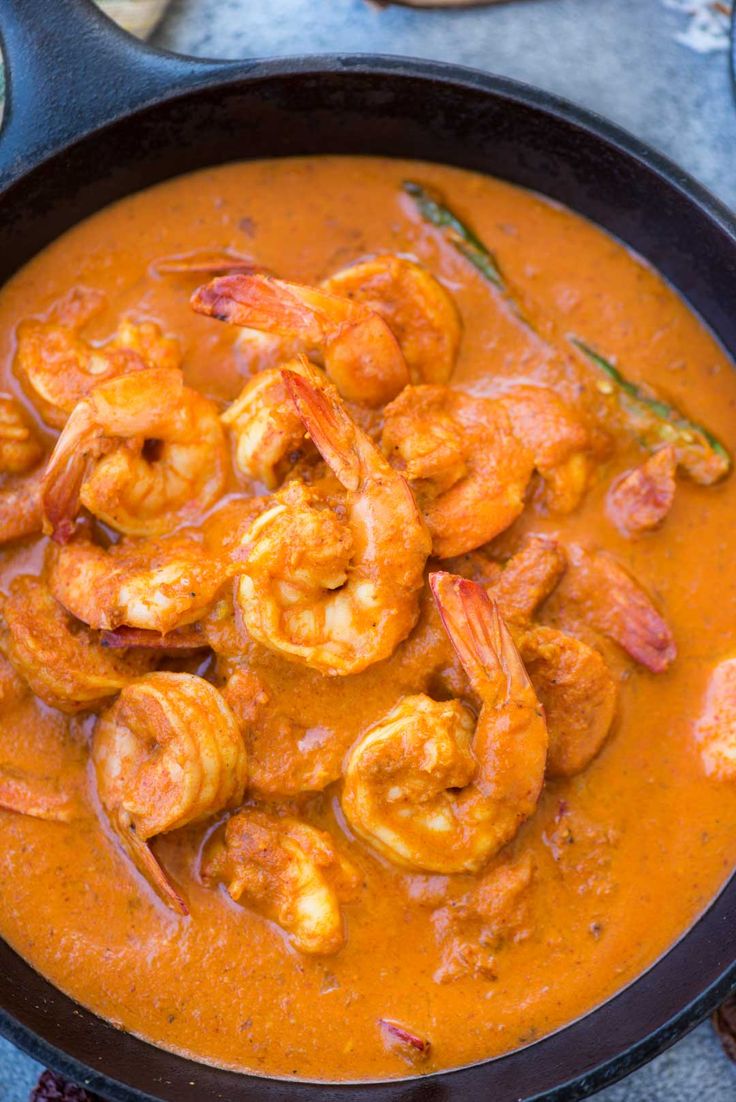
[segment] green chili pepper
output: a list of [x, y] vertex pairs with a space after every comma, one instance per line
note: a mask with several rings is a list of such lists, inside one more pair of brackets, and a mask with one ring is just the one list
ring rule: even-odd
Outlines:
[[495, 256], [469, 228], [443, 203], [439, 197], [417, 182], [408, 180], [403, 182], [403, 191], [413, 199], [422, 218], [429, 223], [442, 231], [450, 244], [476, 268], [481, 275], [501, 291], [507, 292], [506, 284]]
[[650, 449], [669, 442], [676, 448], [678, 461], [685, 471], [698, 483], [708, 486], [726, 476], [732, 468], [732, 459], [724, 445], [705, 427], [691, 421], [677, 409], [661, 399], [651, 395], [625, 377], [615, 365], [583, 341], [571, 337], [572, 342], [584, 356], [610, 379], [631, 427], [639, 434], [642, 444]]

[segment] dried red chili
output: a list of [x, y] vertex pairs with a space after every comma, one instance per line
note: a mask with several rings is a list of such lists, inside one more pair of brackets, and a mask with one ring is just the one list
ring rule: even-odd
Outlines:
[[388, 1046], [398, 1051], [407, 1059], [413, 1062], [427, 1059], [431, 1051], [431, 1041], [416, 1034], [400, 1023], [391, 1019], [380, 1019], [379, 1024]]
[[98, 1096], [92, 1094], [82, 1087], [65, 1080], [60, 1076], [50, 1071], [45, 1071], [41, 1076], [36, 1086], [29, 1097], [29, 1102], [103, 1102]]

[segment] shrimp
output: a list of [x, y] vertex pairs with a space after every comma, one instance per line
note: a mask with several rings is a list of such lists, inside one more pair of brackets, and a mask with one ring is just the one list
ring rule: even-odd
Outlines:
[[247, 275], [231, 275], [216, 278], [196, 290], [191, 301], [195, 311], [236, 325], [299, 341], [305, 351], [322, 355], [326, 372], [346, 400], [371, 406], [380, 406], [394, 398], [409, 380], [408, 369], [396, 338], [380, 315], [363, 304], [304, 285], [284, 281], [259, 273]]
[[325, 955], [337, 953], [346, 941], [340, 905], [341, 899], [352, 896], [357, 885], [357, 873], [337, 851], [329, 834], [293, 818], [281, 818], [257, 809], [249, 808], [238, 812], [208, 844], [202, 868], [202, 877], [205, 884], [225, 883], [232, 899], [252, 907], [286, 931], [293, 946], [302, 953]]
[[590, 471], [592, 441], [588, 430], [571, 409], [553, 390], [545, 387], [518, 385], [511, 388], [498, 399], [508, 412], [514, 433], [532, 453], [535, 467], [544, 482], [544, 505], [551, 513], [570, 513], [578, 506], [586, 490]]
[[76, 288], [56, 305], [45, 320], [31, 319], [22, 322], [16, 331], [17, 347], [13, 369], [46, 422], [56, 428], [62, 428], [73, 409], [99, 383], [121, 375], [151, 367], [179, 368], [181, 360], [178, 342], [163, 335], [157, 324], [146, 320], [137, 324], [128, 319], [122, 320], [115, 335], [103, 345], [95, 345], [81, 338], [80, 332], [104, 306], [104, 298], [98, 291]]
[[[29, 688], [26, 681], [17, 671], [1, 649], [0, 651], [0, 714], [6, 717], [13, 708], [27, 697], [29, 693]], [[2, 628], [3, 622], [0, 618], [0, 638], [2, 638]]]
[[702, 762], [707, 775], [722, 781], [732, 781], [736, 779], [736, 657], [723, 659], [713, 670], [708, 683], [701, 713], [694, 726], [694, 732], [699, 745]]
[[0, 490], [0, 542], [5, 542], [40, 532], [42, 523], [40, 488], [41, 471], [30, 472], [39, 462], [43, 453], [43, 448], [20, 403], [10, 396], [0, 396], [0, 474], [7, 476]]
[[0, 473], [15, 475], [25, 474], [38, 463], [44, 451], [20, 403], [13, 397], [3, 394], [0, 398]]
[[29, 475], [10, 479], [0, 490], [0, 544], [42, 532], [43, 515], [41, 493], [43, 469], [40, 468]]
[[449, 571], [478, 582], [486, 587], [513, 635], [528, 628], [539, 608], [556, 589], [567, 569], [567, 557], [562, 547], [550, 536], [530, 533], [524, 539], [516, 551], [503, 563], [497, 561], [482, 549], [448, 561], [446, 565]]
[[78, 793], [63, 791], [54, 778], [32, 775], [7, 764], [0, 764], [0, 808], [20, 814], [53, 822], [65, 823], [81, 818], [84, 813], [84, 807]]
[[[229, 429], [234, 442], [234, 459], [236, 469], [245, 476], [262, 482], [270, 490], [276, 489], [283, 481], [286, 473], [303, 455], [307, 447], [304, 425], [290, 397], [280, 369], [272, 366], [249, 379], [236, 401], [221, 416], [222, 423]], [[327, 382], [321, 372], [309, 364], [305, 357], [300, 356], [283, 365], [285, 369], [304, 376], [317, 388], [324, 389]]]
[[112, 631], [121, 626], [166, 633], [193, 623], [201, 618], [214, 602], [222, 588], [239, 570], [238, 565], [226, 556], [208, 552], [200, 540], [184, 533], [158, 540], [123, 542], [106, 550], [86, 539], [76, 539], [71, 543], [52, 548], [48, 564], [49, 585], [56, 600], [81, 621], [93, 628]]
[[568, 555], [571, 565], [559, 594], [563, 610], [614, 641], [636, 661], [654, 673], [664, 672], [676, 657], [677, 649], [670, 627], [640, 583], [625, 570], [611, 554], [576, 544], [568, 546]]
[[523, 511], [527, 486], [534, 468], [533, 454], [514, 434], [508, 413], [500, 401], [473, 397], [443, 386], [409, 386], [385, 410], [382, 446], [393, 466], [404, 473], [415, 494], [432, 537], [432, 554], [443, 559], [461, 555], [493, 539], [513, 522]]
[[396, 337], [405, 359], [412, 383], [446, 383], [452, 374], [457, 356], [462, 330], [458, 310], [451, 296], [433, 275], [418, 263], [388, 253], [350, 266], [323, 281], [322, 288], [330, 293], [343, 296], [363, 305], [383, 317]]
[[122, 689], [150, 667], [150, 658], [136, 651], [112, 652], [102, 646], [99, 637], [74, 619], [55, 599], [43, 580], [29, 575], [15, 577], [3, 602], [0, 623], [0, 648], [16, 671], [37, 695], [48, 704], [68, 714], [95, 708]]
[[74, 409], [50, 457], [41, 488], [46, 527], [58, 542], [69, 540], [80, 503], [115, 530], [131, 535], [158, 536], [185, 522], [196, 520], [224, 491], [227, 462], [225, 438], [215, 405], [196, 391], [185, 386], [179, 370], [157, 368], [117, 377], [98, 385]]
[[[409, 657], [405, 663], [398, 653], [390, 663], [379, 663], [350, 678], [330, 678], [306, 666], [298, 665], [242, 637], [233, 649], [238, 652], [231, 658], [220, 656], [217, 665], [217, 683], [223, 685], [221, 692], [244, 729], [249, 756], [251, 794], [267, 800], [321, 791], [340, 778], [346, 753], [365, 728], [383, 716], [405, 692], [417, 691], [417, 664]], [[219, 641], [207, 632], [208, 641], [216, 645]], [[361, 707], [356, 709], [355, 700], [361, 700]]]
[[549, 740], [546, 774], [551, 777], [569, 777], [582, 772], [598, 754], [609, 735], [616, 712], [617, 696], [616, 684], [606, 663], [597, 650], [565, 632], [535, 624], [516, 640], [519, 650], [537, 695], [546, 710]]
[[545, 709], [549, 738], [547, 776], [572, 776], [584, 770], [599, 752], [609, 734], [615, 716], [617, 696], [616, 684], [606, 662], [597, 650], [566, 632], [531, 622], [534, 614], [559, 583], [567, 568], [567, 559], [561, 547], [548, 537], [531, 536], [502, 569], [495, 563], [486, 560], [482, 574], [496, 573], [487, 582], [489, 595], [496, 602], [517, 646], [535, 690]]
[[99, 797], [112, 829], [132, 863], [168, 907], [181, 914], [188, 914], [188, 907], [147, 845], [153, 837], [200, 821], [242, 802], [247, 780], [247, 756], [238, 724], [218, 691], [201, 677], [186, 673], [153, 672], [128, 685], [108, 711], [98, 721], [93, 738], [92, 755]]
[[661, 526], [673, 505], [676, 487], [677, 452], [673, 445], [667, 445], [653, 453], [638, 467], [625, 472], [613, 482], [607, 494], [606, 509], [609, 517], [622, 535], [632, 538], [657, 529]]
[[336, 395], [318, 390], [303, 376], [285, 370], [284, 379], [300, 416], [315, 445], [346, 493], [338, 515], [314, 490], [295, 482], [275, 497], [275, 504], [251, 525], [242, 548], [243, 573], [236, 583], [236, 600], [249, 634], [263, 645], [328, 674], [353, 674], [390, 655], [417, 621], [424, 568], [431, 542], [406, 482], [389, 465], [369, 438], [354, 424]]
[[430, 582], [445, 628], [482, 706], [476, 724], [466, 706], [457, 700], [437, 702], [424, 695], [408, 696], [356, 743], [347, 760], [342, 798], [342, 809], [353, 830], [391, 861], [408, 868], [446, 874], [479, 871], [517, 832], [522, 823], [535, 811], [543, 783], [548, 741], [544, 712], [497, 606], [478, 584], [446, 573], [430, 574]]
[[[241, 572], [238, 555], [246, 533], [255, 518], [269, 507], [268, 497], [249, 498], [235, 496], [226, 499], [214, 509], [196, 530], [181, 530], [176, 536], [130, 544], [123, 542], [113, 553], [121, 570], [118, 580], [127, 606], [125, 617], [147, 623], [147, 627], [135, 627], [126, 622], [105, 631], [105, 642], [112, 647], [142, 646], [165, 651], [214, 649], [238, 656], [246, 644], [247, 634], [236, 619], [231, 580]], [[115, 585], [102, 582], [108, 608], [116, 603]], [[102, 557], [96, 554], [89, 558], [102, 581], [104, 575]], [[72, 594], [84, 600], [83, 586], [75, 586]], [[74, 564], [72, 560], [70, 579], [74, 583]], [[155, 586], [155, 600], [151, 600], [151, 588]]]

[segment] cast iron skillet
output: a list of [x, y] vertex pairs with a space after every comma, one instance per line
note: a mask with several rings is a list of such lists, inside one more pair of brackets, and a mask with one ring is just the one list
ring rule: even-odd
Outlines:
[[[493, 174], [544, 193], [593, 219], [649, 259], [699, 311], [732, 355], [736, 355], [736, 225], [730, 214], [680, 171], [606, 123], [540, 91], [453, 66], [383, 57], [346, 56], [226, 63], [169, 56], [138, 45], [93, 11], [87, 0], [0, 0], [0, 29], [9, 70], [7, 119], [0, 145], [0, 281], [60, 233], [100, 207], [139, 188], [201, 166], [242, 158], [308, 153], [361, 153], [426, 158]], [[501, 1058], [448, 1073], [390, 1083], [320, 1086], [242, 1076], [189, 1062], [119, 1032], [65, 997], [0, 942], [0, 1030], [29, 1053], [115, 1102], [400, 1102], [456, 1102], [489, 1098], [497, 1102], [545, 1097], [551, 1101], [578, 1099], [633, 1070], [699, 1022], [736, 983], [736, 880], [732, 880], [692, 929], [642, 977], [604, 1005], [551, 1036]]]

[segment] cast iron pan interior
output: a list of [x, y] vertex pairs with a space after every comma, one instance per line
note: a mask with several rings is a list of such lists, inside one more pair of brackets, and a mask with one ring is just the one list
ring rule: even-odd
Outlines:
[[[736, 226], [730, 214], [677, 169], [603, 121], [534, 89], [453, 66], [380, 57], [342, 56], [245, 63], [202, 62], [165, 55], [134, 44], [79, 0], [0, 0], [0, 29], [10, 70], [10, 115], [0, 146], [0, 274], [3, 280], [46, 244], [82, 218], [121, 196], [181, 172], [234, 159], [308, 153], [359, 153], [424, 158], [486, 172], [542, 192], [591, 218], [641, 253], [677, 287], [714, 330], [731, 354], [736, 355]], [[0, 1030], [30, 1054], [116, 1102], [245, 1102], [357, 1102], [456, 1102], [486, 1098], [499, 1102], [546, 1097], [550, 1102], [580, 1098], [634, 1069], [692, 1027], [725, 995], [736, 978], [736, 882], [732, 882], [682, 940], [649, 971], [608, 1003], [552, 1036], [497, 1060], [441, 1075], [386, 1084], [318, 1086], [235, 1075], [175, 1057], [112, 1028], [62, 995], [0, 942]]]

